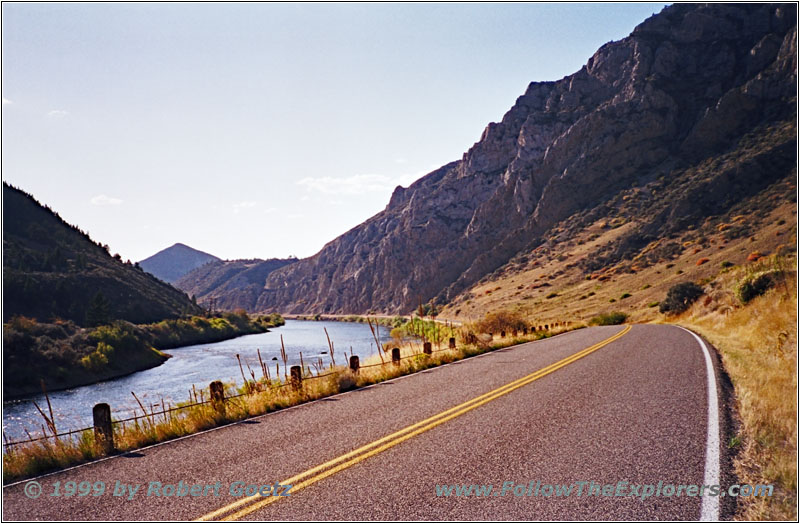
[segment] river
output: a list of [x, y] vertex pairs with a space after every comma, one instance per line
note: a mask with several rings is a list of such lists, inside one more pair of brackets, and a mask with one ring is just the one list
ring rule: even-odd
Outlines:
[[[160, 366], [103, 382], [49, 393], [58, 432], [92, 426], [92, 408], [96, 403], [105, 402], [110, 405], [114, 419], [122, 419], [133, 415], [138, 405], [131, 392], [135, 393], [146, 407], [164, 401], [173, 404], [188, 400], [192, 385], [206, 389], [211, 381], [235, 382], [240, 386], [243, 382], [236, 354], [240, 354], [245, 373], [249, 380], [248, 363], [259, 379], [262, 375], [256, 351], [260, 349], [263, 361], [270, 367], [271, 376], [275, 378], [276, 357], [283, 375], [283, 364], [280, 354], [280, 336], [283, 335], [289, 366], [299, 364], [301, 351], [305, 365], [314, 370], [312, 363], [321, 357], [326, 368], [330, 363], [327, 339], [323, 328], [327, 329], [335, 348], [334, 356], [338, 365], [346, 364], [344, 353], [352, 351], [362, 359], [377, 354], [375, 342], [367, 324], [340, 322], [287, 320], [286, 325], [262, 334], [248, 335], [221, 342], [190, 346], [168, 350], [172, 357]], [[33, 405], [33, 400], [46, 411], [46, 400], [42, 394], [28, 398], [3, 402], [3, 433], [7, 439], [14, 441], [27, 438], [26, 429], [34, 436], [40, 435], [44, 420]], [[380, 327], [380, 342], [388, 340], [389, 329]]]

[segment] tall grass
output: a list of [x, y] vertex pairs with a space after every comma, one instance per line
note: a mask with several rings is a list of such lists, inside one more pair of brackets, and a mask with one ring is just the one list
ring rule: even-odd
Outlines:
[[742, 305], [736, 295], [737, 287], [755, 272], [787, 263], [770, 259], [758, 262], [765, 267], [752, 267], [724, 273], [712, 282], [706, 299], [701, 298], [687, 311], [673, 320], [694, 330], [708, 339], [721, 353], [723, 364], [733, 383], [736, 395], [738, 412], [742, 423], [737, 436], [729, 445], [739, 448], [735, 460], [736, 473], [743, 484], [774, 484], [776, 489], [773, 497], [755, 497], [740, 499], [738, 518], [746, 520], [797, 520], [797, 310], [796, 271], [784, 270], [772, 288]]
[[[216, 410], [211, 403], [197, 404], [211, 398], [209, 388], [191, 390], [188, 401], [168, 409], [163, 402], [159, 408], [140, 405], [143, 416], [137, 420], [113, 423], [114, 441], [117, 452], [124, 452], [281, 409], [394, 378], [508, 346], [545, 338], [561, 331], [532, 333], [528, 335], [491, 340], [488, 336], [477, 337], [475, 343], [464, 343], [464, 336], [469, 332], [464, 328], [458, 335], [460, 340], [455, 349], [436, 350], [432, 355], [421, 355], [421, 344], [408, 341], [401, 346], [401, 365], [396, 365], [379, 354], [364, 360], [359, 371], [355, 373], [345, 366], [331, 366], [318, 376], [305, 375], [300, 389], [293, 388], [288, 380], [270, 379], [267, 371], [262, 364], [263, 378], [245, 382], [241, 386], [231, 383], [225, 385], [226, 399], [224, 413]], [[3, 457], [3, 481], [8, 482], [95, 459], [104, 455], [95, 441], [93, 431], [87, 430], [72, 438], [50, 439], [18, 446], [8, 446]]]

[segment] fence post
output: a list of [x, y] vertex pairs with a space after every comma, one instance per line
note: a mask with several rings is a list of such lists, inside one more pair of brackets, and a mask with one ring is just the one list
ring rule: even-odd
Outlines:
[[300, 366], [292, 366], [290, 369], [291, 381], [293, 388], [297, 390], [301, 389], [302, 385], [302, 372]]
[[528, 333], [528, 329], [527, 327], [523, 327], [523, 330], [522, 328], [523, 335], [527, 335]]
[[493, 340], [493, 333], [489, 332], [491, 333], [488, 333], [488, 334], [490, 338], [490, 340]]
[[449, 340], [449, 349], [455, 349], [456, 347], [456, 341], [455, 337], [450, 337]]
[[217, 380], [210, 383], [209, 387], [211, 396], [212, 407], [224, 418], [226, 409], [225, 404], [225, 399], [224, 386], [222, 382]]
[[394, 365], [400, 365], [400, 349], [398, 348], [393, 348], [392, 351], [392, 361]]
[[427, 341], [423, 343], [423, 353], [427, 355], [431, 355], [432, 353], [432, 343]]
[[114, 451], [113, 432], [110, 406], [106, 403], [98, 403], [92, 408], [95, 440], [99, 445], [104, 454], [109, 454]]
[[546, 324], [544, 327], [544, 328], [547, 332], [549, 329], [549, 325]]
[[518, 335], [518, 332], [515, 328], [512, 332], [512, 336], [515, 337], [519, 336]]
[[352, 355], [349, 360], [349, 364], [350, 370], [354, 373], [358, 373], [360, 367], [359, 356], [356, 355]]
[[506, 337], [506, 333], [504, 330], [500, 332], [502, 333], [500, 334], [501, 338], [505, 338]]

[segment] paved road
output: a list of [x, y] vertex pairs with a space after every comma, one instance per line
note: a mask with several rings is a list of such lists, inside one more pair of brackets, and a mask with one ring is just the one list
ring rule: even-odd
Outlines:
[[[619, 326], [590, 328], [488, 354], [316, 402], [37, 479], [44, 489], [44, 495], [32, 500], [23, 495], [24, 482], [3, 488], [3, 520], [178, 520], [235, 518], [246, 520], [450, 520], [699, 519], [702, 498], [682, 496], [641, 498], [592, 496], [545, 497], [541, 485], [572, 485], [585, 481], [600, 484], [703, 484], [706, 473], [706, 445], [708, 438], [708, 388], [705, 354], [692, 334], [675, 326], [637, 325], [629, 329]], [[264, 486], [289, 479], [294, 486], [289, 497], [233, 497], [228, 492], [233, 482]], [[205, 496], [145, 496], [149, 483], [220, 485], [218, 497], [208, 488]], [[97, 497], [50, 497], [55, 482], [105, 482], [107, 492]], [[436, 485], [493, 485], [491, 496], [436, 496]], [[132, 497], [111, 495], [116, 483], [143, 486]], [[730, 511], [732, 500], [720, 499], [723, 519]], [[512, 488], [524, 484], [531, 495], [515, 496]], [[722, 485], [726, 485], [727, 458], [722, 456]], [[726, 418], [722, 417], [720, 438], [725, 442]], [[726, 409], [720, 392], [720, 411]], [[541, 491], [534, 496], [537, 480]]]

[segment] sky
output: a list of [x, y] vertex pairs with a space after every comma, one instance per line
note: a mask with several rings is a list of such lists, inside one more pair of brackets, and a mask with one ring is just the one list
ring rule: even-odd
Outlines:
[[665, 4], [498, 4], [78, 3], [2, 3], [2, 179], [26, 191], [126, 259], [137, 261], [179, 242], [226, 259], [311, 256], [336, 237], [384, 209], [395, 186], [408, 184], [446, 163], [459, 159], [478, 139], [489, 122], [499, 121], [532, 81], [558, 80], [579, 70], [602, 44], [626, 37], [639, 22], [662, 9]]

